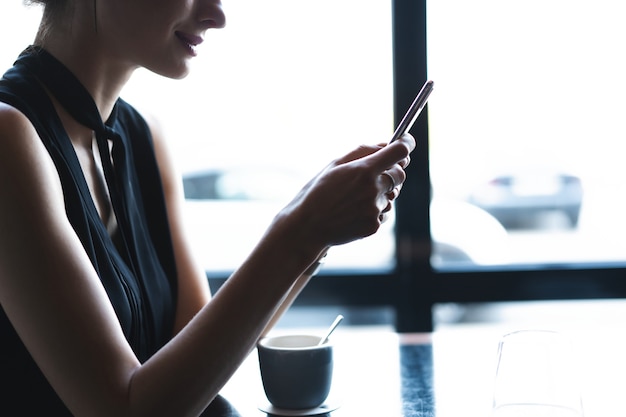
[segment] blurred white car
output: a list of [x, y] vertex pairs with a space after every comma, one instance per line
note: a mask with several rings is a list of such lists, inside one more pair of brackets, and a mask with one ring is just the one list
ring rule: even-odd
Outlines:
[[468, 201], [490, 213], [504, 226], [508, 229], [538, 229], [548, 227], [548, 222], [544, 220], [551, 214], [561, 214], [566, 221], [562, 222], [566, 227], [573, 228], [577, 226], [583, 198], [583, 190], [580, 178], [573, 174], [545, 167], [530, 166], [522, 168], [513, 168], [494, 176], [484, 183], [479, 185], [470, 195]]
[[[285, 206], [308, 181], [302, 174], [281, 168], [264, 166], [260, 167], [230, 167], [191, 172], [184, 175], [183, 182], [186, 201], [184, 216], [193, 247], [207, 271], [231, 271], [239, 265], [253, 248], [280, 209]], [[500, 224], [485, 212], [466, 203], [443, 202], [434, 200], [431, 211], [431, 227], [434, 240], [433, 249], [433, 263], [440, 266], [460, 263], [484, 265], [506, 262], [506, 233]], [[332, 248], [325, 260], [325, 268], [385, 270], [393, 267], [395, 254], [394, 214], [375, 235], [350, 243]]]
[[[192, 246], [207, 271], [228, 271], [238, 267], [262, 236], [274, 217], [297, 193], [310, 179], [301, 173], [283, 168], [271, 166], [235, 167], [210, 169], [188, 173], [183, 176], [183, 183], [186, 200], [184, 210], [185, 221], [190, 235]], [[348, 244], [334, 247], [325, 260], [325, 268], [372, 269], [387, 269], [393, 267], [394, 257], [393, 219], [389, 220], [381, 228], [377, 234]]]
[[495, 265], [508, 263], [510, 259], [508, 232], [493, 216], [481, 209], [466, 202], [449, 199], [434, 198], [431, 203], [430, 211], [431, 235], [433, 242], [433, 252], [431, 258], [432, 265], [436, 268], [449, 266], [486, 265]]

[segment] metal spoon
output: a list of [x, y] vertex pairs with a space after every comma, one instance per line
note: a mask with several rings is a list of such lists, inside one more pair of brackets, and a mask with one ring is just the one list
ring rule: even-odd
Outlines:
[[319, 344], [318, 342], [318, 346], [319, 346], [327, 342], [328, 338], [338, 325], [343, 319], [344, 317], [340, 314], [339, 314], [331, 325], [330, 327], [323, 338], [321, 338]]

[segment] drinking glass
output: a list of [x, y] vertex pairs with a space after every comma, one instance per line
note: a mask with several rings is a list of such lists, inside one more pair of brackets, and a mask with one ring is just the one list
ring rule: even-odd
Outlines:
[[492, 417], [583, 417], [582, 401], [577, 373], [577, 362], [574, 357], [573, 348], [568, 338], [558, 332], [534, 330], [526, 330], [506, 334], [499, 343], [497, 368], [494, 389]]

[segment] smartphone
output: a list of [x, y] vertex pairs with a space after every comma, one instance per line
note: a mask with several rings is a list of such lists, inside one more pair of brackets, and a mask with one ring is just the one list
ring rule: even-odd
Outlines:
[[399, 138], [410, 129], [425, 106], [434, 86], [434, 82], [431, 80], [427, 80], [417, 95], [406, 113], [396, 129], [389, 143], [391, 143]]

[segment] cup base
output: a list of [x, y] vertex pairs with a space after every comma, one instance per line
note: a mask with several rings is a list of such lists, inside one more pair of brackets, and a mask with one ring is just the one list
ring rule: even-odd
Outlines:
[[292, 409], [294, 410], [278, 408], [274, 406], [270, 403], [266, 401], [260, 404], [258, 408], [262, 411], [269, 414], [280, 416], [291, 416], [295, 417], [300, 416], [312, 416], [319, 415], [331, 412], [339, 408], [339, 404], [335, 402], [326, 402], [319, 406], [314, 408], [304, 409]]

